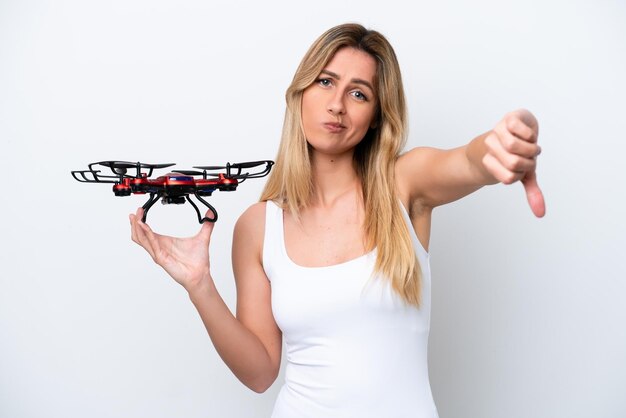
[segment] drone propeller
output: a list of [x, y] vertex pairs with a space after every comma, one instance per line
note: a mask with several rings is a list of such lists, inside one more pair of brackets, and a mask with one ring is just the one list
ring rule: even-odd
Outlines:
[[113, 169], [114, 168], [138, 168], [136, 167], [142, 168], [155, 169], [166, 168], [175, 165], [174, 163], [156, 164], [150, 164], [138, 162], [132, 163], [134, 162], [116, 161], [100, 161], [102, 162], [93, 163], [94, 165], [97, 164], [105, 166]]
[[196, 168], [206, 170], [216, 170], [232, 168], [239, 169], [252, 168], [263, 164], [267, 164], [269, 162], [264, 160], [264, 161], [243, 162], [239, 163], [228, 164], [225, 166], [193, 166]]
[[203, 175], [208, 174], [204, 171], [205, 172], [190, 170], [174, 170], [171, 172], [176, 173], [190, 176]]
[[228, 166], [194, 166], [192, 167], [204, 170], [219, 170], [228, 168]]
[[[197, 168], [202, 168], [203, 170], [202, 172], [190, 170], [184, 172], [189, 174], [190, 175], [202, 175], [203, 179], [207, 179], [209, 177], [219, 177], [221, 173], [212, 173], [207, 171], [210, 170], [218, 170], [227, 169], [226, 177], [233, 177], [227, 173], [229, 173], [228, 167], [224, 166], [204, 166], [202, 167], [194, 167]], [[181, 174], [184, 174], [183, 171], [180, 171]]]
[[113, 160], [114, 161], [103, 161], [90, 164], [88, 169], [93, 170], [92, 166], [99, 165], [107, 167], [111, 169], [113, 173], [119, 176], [120, 180], [125, 176], [127, 176], [128, 169], [136, 169], [136, 173], [135, 178], [139, 178], [141, 175], [141, 170], [145, 169], [149, 170], [146, 174], [147, 178], [151, 176], [154, 169], [166, 168], [175, 165], [174, 163], [156, 164], [150, 164], [138, 162], [117, 161]]
[[251, 168], [259, 166], [268, 163], [268, 161], [253, 161], [251, 162], [244, 162], [231, 164], [231, 168], [243, 168], [241, 169], [247, 168]]
[[[226, 170], [225, 176], [229, 178], [242, 179], [262, 177], [268, 174], [274, 162], [269, 160], [263, 160], [259, 161], [245, 162], [229, 164], [228, 162], [226, 166], [194, 166], [194, 168], [205, 170]], [[266, 165], [265, 169], [257, 173], [241, 173], [242, 169], [257, 167], [261, 165]], [[220, 174], [208, 173], [208, 175], [217, 176]], [[236, 175], [231, 172], [233, 169], [237, 170]]]
[[174, 170], [171, 172], [190, 176], [202, 176], [202, 179], [206, 180], [209, 177], [219, 177], [220, 173], [208, 173], [206, 169], [202, 171], [190, 170]]

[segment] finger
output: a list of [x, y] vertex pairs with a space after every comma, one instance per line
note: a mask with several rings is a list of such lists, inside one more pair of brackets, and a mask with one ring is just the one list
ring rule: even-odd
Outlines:
[[528, 173], [522, 180], [526, 194], [528, 202], [534, 215], [538, 217], [543, 217], [546, 212], [545, 202], [542, 191], [539, 187], [536, 179], [536, 175], [534, 171]]
[[211, 222], [204, 222], [200, 230], [197, 235], [197, 236], [202, 242], [208, 246], [213, 229], [214, 229], [215, 223]]
[[491, 154], [486, 154], [483, 158], [483, 164], [489, 173], [498, 181], [505, 184], [511, 184], [521, 179], [524, 175], [523, 173], [519, 173], [515, 172], [509, 170], [505, 167]]
[[133, 230], [134, 240], [137, 244], [143, 248], [153, 257], [153, 252], [149, 241], [144, 230], [140, 227], [140, 221], [135, 218], [133, 226]]
[[[204, 221], [202, 224], [200, 231], [195, 236], [198, 237], [204, 242], [208, 245], [213, 229], [215, 225], [215, 222]], [[212, 212], [214, 211], [208, 210], [205, 214], [205, 218], [211, 218], [216, 215]]]
[[137, 243], [137, 241], [135, 229], [135, 215], [130, 213], [129, 218], [131, 230], [131, 240], [136, 243]]
[[526, 158], [534, 158], [540, 154], [541, 150], [540, 146], [535, 142], [529, 142], [516, 136], [507, 130], [505, 129], [496, 129], [494, 133], [495, 133], [503, 149], [510, 153]]
[[[485, 144], [492, 155], [498, 160], [500, 164], [510, 172], [523, 173], [534, 170], [536, 163], [535, 158], [527, 158], [513, 153], [506, 149], [503, 144], [504, 141], [502, 137], [503, 136], [513, 137], [508, 133], [500, 135], [496, 134], [490, 135], [485, 139]], [[518, 139], [513, 139], [516, 143], [529, 145], [534, 147], [535, 146]]]
[[134, 213], [136, 214], [131, 214], [130, 213], [129, 218], [131, 225], [131, 238], [132, 238], [134, 242], [138, 243], [137, 236], [137, 220], [142, 218], [138, 208], [138, 210]]
[[521, 111], [516, 111], [506, 117], [505, 122], [506, 130], [516, 137], [528, 142], [535, 143], [537, 140], [537, 132], [531, 119]]
[[531, 112], [524, 108], [511, 112], [511, 114], [514, 118], [518, 118], [524, 125], [528, 127], [534, 132], [535, 138], [538, 136], [539, 127], [538, 122], [535, 116]]
[[131, 226], [131, 238], [136, 244], [141, 245], [140, 241], [139, 240], [137, 222], [142, 216], [143, 212], [141, 208], [134, 214], [130, 214], [129, 217], [130, 222]]
[[143, 222], [139, 220], [137, 222], [139, 235], [141, 244], [148, 252], [154, 261], [158, 263], [157, 257], [160, 249], [159, 245], [158, 240], [155, 233], [151, 230], [149, 226]]
[[134, 215], [130, 215], [133, 231], [134, 241], [146, 250], [150, 254], [153, 259], [155, 258], [155, 252], [153, 248], [153, 240], [150, 239], [151, 229], [141, 220], [143, 216], [144, 210], [140, 206]]
[[143, 218], [144, 213], [144, 209], [141, 207], [140, 207], [136, 210], [135, 217], [138, 221], [141, 221]]

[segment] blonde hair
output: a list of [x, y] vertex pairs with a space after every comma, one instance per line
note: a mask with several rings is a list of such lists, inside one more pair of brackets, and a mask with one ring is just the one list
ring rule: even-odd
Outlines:
[[375, 270], [390, 281], [392, 287], [407, 304], [419, 306], [421, 293], [421, 280], [420, 267], [414, 251], [409, 230], [402, 213], [395, 188], [394, 167], [397, 159], [406, 142], [406, 107], [399, 65], [394, 50], [383, 35], [358, 24], [344, 24], [332, 28], [321, 35], [311, 46], [302, 60], [286, 93], [286, 109], [281, 141], [274, 168], [261, 195], [261, 201], [273, 200], [298, 218], [300, 210], [308, 206], [312, 198], [313, 190], [309, 149], [302, 124], [301, 109], [303, 91], [316, 80], [323, 69], [339, 49], [349, 47], [363, 51], [374, 57], [377, 63], [375, 86], [378, 104], [374, 123], [363, 139], [356, 147], [354, 154], [355, 166], [362, 185], [365, 210], [365, 245], [368, 250], [378, 248]]

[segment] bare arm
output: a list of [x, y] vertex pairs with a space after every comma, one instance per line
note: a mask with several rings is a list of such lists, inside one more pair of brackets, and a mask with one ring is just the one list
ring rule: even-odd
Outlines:
[[411, 202], [416, 202], [423, 208], [433, 208], [457, 200], [477, 190], [483, 186], [500, 182], [507, 184], [522, 180], [531, 209], [536, 216], [543, 216], [545, 212], [545, 205], [535, 177], [536, 157], [541, 152], [537, 142], [538, 128], [537, 121], [531, 113], [523, 109], [509, 113], [498, 123], [494, 129], [478, 136], [464, 146], [449, 150], [442, 150], [431, 148], [415, 148], [398, 158], [396, 170], [398, 181]]
[[241, 216], [236, 225], [233, 239], [232, 260], [237, 289], [237, 318], [243, 325], [257, 336], [264, 349], [264, 355], [257, 359], [260, 363], [255, 375], [250, 378], [256, 382], [256, 387], [262, 391], [266, 390], [275, 380], [278, 374], [280, 366], [282, 345], [282, 334], [275, 321], [271, 307], [271, 287], [262, 265], [262, 256], [265, 220], [265, 201], [252, 206]]
[[269, 284], [261, 265], [260, 252], [262, 248], [264, 217], [264, 207], [257, 204], [242, 215], [235, 228], [233, 244], [233, 260], [238, 291], [237, 318], [233, 315], [217, 291], [210, 270], [208, 248], [213, 225], [206, 222], [195, 237], [182, 239], [163, 236], [155, 233], [145, 224], [141, 222], [141, 210], [135, 215], [131, 215], [132, 239], [146, 249], [155, 261], [186, 289], [200, 316], [217, 351], [223, 360], [240, 381], [256, 392], [262, 392], [269, 388], [276, 378], [280, 366], [281, 334], [271, 314]]

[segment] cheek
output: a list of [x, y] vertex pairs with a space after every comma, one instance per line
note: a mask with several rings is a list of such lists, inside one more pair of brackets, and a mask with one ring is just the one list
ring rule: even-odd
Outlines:
[[302, 100], [301, 109], [301, 117], [304, 125], [310, 121], [314, 118], [314, 108], [312, 105], [314, 101], [310, 96], [312, 95], [304, 93]]
[[301, 120], [302, 126], [304, 130], [305, 135], [308, 135], [312, 122], [311, 122], [313, 118], [312, 117], [310, 110], [310, 108], [308, 108], [303, 104], [301, 112]]
[[370, 112], [365, 112], [359, 117], [358, 124], [360, 128], [361, 129], [365, 131], [366, 131], [371, 127], [374, 122], [375, 113], [372, 111], [368, 111]]

